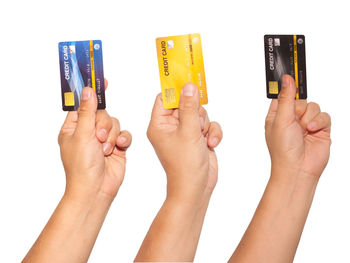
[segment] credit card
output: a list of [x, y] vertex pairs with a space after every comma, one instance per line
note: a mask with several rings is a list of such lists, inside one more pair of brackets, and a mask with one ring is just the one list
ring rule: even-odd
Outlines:
[[105, 109], [105, 89], [103, 69], [102, 46], [102, 42], [99, 40], [90, 40], [86, 41], [61, 42], [58, 44], [59, 50], [59, 58], [61, 81], [62, 107], [64, 111], [72, 111], [77, 110], [80, 104], [82, 89], [87, 86], [93, 89], [97, 95], [98, 109]]
[[161, 37], [156, 39], [156, 43], [160, 78], [162, 92], [163, 104], [164, 108], [168, 109], [171, 108], [178, 108], [181, 90], [185, 83], [191, 82], [197, 85], [199, 92], [200, 104], [203, 105], [208, 103], [206, 84], [205, 78], [204, 67], [200, 34], [190, 34], [185, 35], [166, 37]]
[[277, 98], [281, 88], [281, 79], [284, 74], [289, 74], [295, 79], [297, 90], [296, 95], [296, 99], [307, 99], [306, 65], [305, 48], [305, 35], [265, 35], [264, 38], [266, 71], [266, 80], [267, 98]]

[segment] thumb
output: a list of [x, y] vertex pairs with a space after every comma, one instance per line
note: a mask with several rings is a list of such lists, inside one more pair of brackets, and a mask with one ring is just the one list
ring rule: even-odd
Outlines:
[[91, 134], [95, 134], [95, 125], [96, 117], [97, 105], [97, 101], [96, 94], [93, 89], [89, 87], [85, 87], [82, 91], [81, 103], [80, 104], [78, 111], [78, 116], [77, 127], [75, 133], [78, 134], [90, 136]]
[[198, 89], [196, 85], [192, 83], [188, 83], [183, 86], [180, 96], [179, 107], [179, 126], [180, 130], [184, 131], [185, 133], [190, 134], [197, 131], [201, 131], [199, 111], [200, 106], [199, 99]]
[[281, 91], [278, 97], [278, 103], [277, 114], [276, 118], [278, 118], [284, 120], [294, 120], [295, 118], [295, 105], [296, 87], [294, 79], [290, 76], [285, 74], [282, 78], [282, 84]]

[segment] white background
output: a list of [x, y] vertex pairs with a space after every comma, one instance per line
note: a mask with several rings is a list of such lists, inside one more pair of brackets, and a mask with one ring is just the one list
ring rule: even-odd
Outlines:
[[333, 120], [331, 159], [319, 183], [312, 208], [294, 262], [349, 262], [350, 223], [349, 120], [350, 76], [349, 72], [350, 14], [345, 1], [114, 1], [32, 1], [2, 1], [0, 8], [0, 73], [1, 79], [0, 180], [0, 262], [19, 262], [29, 249], [46, 223], [62, 195], [65, 185], [65, 177], [60, 158], [57, 136], [65, 115], [61, 108], [61, 100], [57, 45], [59, 41], [101, 39], [103, 44], [105, 74], [110, 85], [107, 91], [107, 110], [121, 121], [122, 128], [131, 130], [133, 137], [133, 144], [128, 153], [128, 164], [125, 180], [112, 206], [97, 240], [89, 262], [132, 262], [146, 233], [165, 196], [165, 175], [145, 135], [154, 98], [160, 90], [155, 43], [155, 37], [201, 32], [209, 98], [208, 111], [211, 119], [220, 122], [224, 131], [224, 139], [217, 151], [220, 167], [218, 184], [212, 197], [201, 236], [195, 262], [226, 262], [236, 247], [252, 216], [268, 180], [270, 165], [264, 138], [264, 120], [269, 104], [266, 98], [263, 41], [263, 35], [267, 33], [294, 33], [306, 35], [308, 91], [309, 99], [320, 104], [322, 110], [329, 112]]

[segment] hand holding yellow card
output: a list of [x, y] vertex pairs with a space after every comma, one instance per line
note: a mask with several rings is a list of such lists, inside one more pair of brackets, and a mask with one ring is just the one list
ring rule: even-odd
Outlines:
[[208, 103], [205, 77], [201, 43], [201, 39], [199, 34], [190, 34], [186, 35], [156, 38], [157, 52], [160, 77], [162, 91], [163, 105], [166, 109], [178, 107], [181, 90], [184, 84], [191, 82], [197, 85], [199, 92], [200, 104], [203, 105]]

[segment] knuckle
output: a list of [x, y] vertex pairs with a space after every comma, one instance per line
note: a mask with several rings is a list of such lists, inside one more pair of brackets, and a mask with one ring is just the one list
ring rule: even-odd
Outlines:
[[127, 139], [128, 140], [132, 140], [132, 134], [128, 131], [123, 131], [123, 137], [124, 135]]
[[146, 133], [148, 139], [153, 145], [153, 141], [154, 141], [152, 128], [149, 126]]
[[213, 121], [212, 123], [211, 121], [211, 126], [213, 131], [217, 131], [218, 133], [222, 133], [222, 130], [221, 125], [217, 122]]
[[215, 126], [217, 126], [221, 131], [221, 126], [218, 122], [214, 121], [212, 121], [211, 124]]
[[329, 120], [331, 123], [331, 116], [326, 112], [322, 113], [324, 114], [325, 118]]
[[328, 126], [331, 126], [332, 122], [331, 117], [328, 113], [324, 112], [322, 113], [323, 117], [321, 118], [323, 123]]
[[182, 103], [182, 107], [180, 107], [184, 110], [191, 111], [193, 110], [194, 111], [198, 111], [198, 106], [193, 101], [189, 100], [184, 100]]
[[120, 123], [118, 119], [114, 117], [111, 117], [111, 121], [116, 127], [120, 127]]
[[96, 120], [99, 121], [104, 121], [110, 119], [110, 117], [106, 111], [104, 110], [99, 111], [101, 110], [97, 111], [96, 116]]
[[268, 115], [265, 119], [265, 129], [268, 125], [269, 127], [272, 123], [272, 118], [269, 116]]
[[107, 141], [112, 147], [116, 145], [116, 137], [109, 137]]
[[82, 117], [84, 118], [89, 116], [90, 115], [89, 112], [86, 107], [79, 107], [78, 111], [78, 115], [80, 119]]
[[125, 131], [123, 134], [123, 135], [126, 139], [126, 144], [127, 142], [128, 146], [130, 146], [132, 142], [132, 136], [129, 132]]
[[151, 133], [149, 128], [148, 127], [146, 134], [146, 135], [149, 141], [150, 139], [151, 141]]
[[318, 111], [320, 111], [320, 107], [319, 104], [318, 104], [314, 102], [310, 102], [309, 105], [309, 107]]
[[78, 114], [84, 113], [84, 112], [88, 111], [88, 107], [87, 107], [86, 103], [81, 103], [78, 109]]
[[106, 118], [102, 121], [100, 126], [107, 129], [111, 129], [112, 125], [113, 125], [112, 121], [110, 117]]
[[157, 97], [156, 95], [156, 100], [162, 100], [162, 93], [158, 93]]
[[63, 140], [63, 135], [61, 130], [60, 132], [57, 139], [59, 145], [61, 145]]
[[197, 114], [198, 114], [198, 110], [190, 104], [186, 105], [184, 103], [183, 108], [182, 106], [179, 110], [179, 115], [188, 114], [192, 115]]
[[282, 90], [279, 94], [278, 97], [279, 100], [283, 101], [287, 99], [289, 99], [289, 97], [287, 93], [288, 92], [286, 92]]
[[104, 128], [108, 125], [109, 121], [105, 118], [98, 117], [96, 120], [96, 126], [99, 128]]
[[146, 134], [149, 140], [151, 136], [152, 138], [152, 134], [153, 134], [155, 129], [154, 124], [150, 123], [149, 123]]
[[66, 130], [65, 126], [62, 126], [58, 135], [58, 136], [57, 140], [59, 145], [61, 145], [64, 140], [67, 136], [68, 135]]
[[200, 116], [205, 117], [209, 116], [208, 115], [206, 109], [202, 106], [200, 106], [199, 110]]

